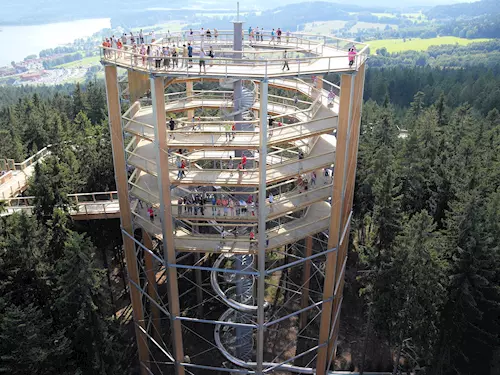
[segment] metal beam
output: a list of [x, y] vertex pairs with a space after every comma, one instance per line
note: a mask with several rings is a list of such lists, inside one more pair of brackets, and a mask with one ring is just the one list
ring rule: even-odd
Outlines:
[[[307, 260], [304, 264], [303, 278], [302, 279], [303, 284], [302, 289], [303, 289], [301, 299], [301, 308], [304, 309], [308, 305], [309, 301], [309, 287], [311, 272], [311, 260]], [[306, 258], [312, 256], [312, 249], [313, 239], [310, 235], [306, 239]], [[303, 311], [303, 312], [300, 316], [300, 329], [303, 329], [307, 323], [307, 311]]]

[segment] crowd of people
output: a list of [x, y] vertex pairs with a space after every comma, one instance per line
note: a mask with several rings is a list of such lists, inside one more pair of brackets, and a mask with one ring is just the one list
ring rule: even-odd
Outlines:
[[[104, 58], [122, 58], [124, 50], [132, 53], [132, 64], [136, 66], [140, 65], [151, 68], [164, 70], [184, 68], [188, 69], [193, 67], [194, 46], [199, 39], [200, 42], [196, 52], [199, 66], [199, 73], [206, 73], [206, 57], [211, 58], [210, 66], [214, 66], [212, 61], [216, 58], [213, 46], [209, 45], [208, 52], [202, 42], [212, 43], [218, 43], [219, 33], [217, 29], [210, 30], [202, 28], [196, 32], [191, 28], [178, 36], [173, 36], [168, 30], [162, 43], [156, 44], [156, 35], [154, 31], [145, 36], [141, 29], [136, 37], [132, 31], [128, 34], [124, 33], [119, 37], [112, 36], [103, 40]], [[250, 43], [264, 42], [268, 40], [268, 44], [279, 45], [283, 43], [289, 44], [291, 36], [290, 31], [283, 32], [279, 27], [268, 32], [262, 28], [249, 26], [248, 31], [248, 39]], [[348, 55], [349, 67], [353, 66], [357, 53], [355, 45], [348, 49]], [[285, 49], [283, 53], [283, 65], [282, 70], [290, 70], [288, 53]]]

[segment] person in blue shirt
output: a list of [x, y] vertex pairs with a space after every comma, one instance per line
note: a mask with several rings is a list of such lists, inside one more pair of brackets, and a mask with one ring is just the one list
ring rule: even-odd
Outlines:
[[192, 60], [193, 52], [193, 48], [191, 44], [192, 43], [188, 43], [188, 50], [189, 64], [189, 68], [192, 68]]

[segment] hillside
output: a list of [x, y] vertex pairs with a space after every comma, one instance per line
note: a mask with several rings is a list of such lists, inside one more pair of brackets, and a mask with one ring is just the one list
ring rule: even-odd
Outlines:
[[464, 3], [449, 5], [439, 5], [427, 11], [426, 16], [431, 19], [451, 19], [461, 17], [470, 18], [485, 15], [494, 15], [500, 13], [500, 2], [497, 0], [483, 0], [471, 3]]

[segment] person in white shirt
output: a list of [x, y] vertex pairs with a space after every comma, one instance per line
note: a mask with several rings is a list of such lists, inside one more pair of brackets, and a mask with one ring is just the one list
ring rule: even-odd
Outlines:
[[199, 59], [200, 73], [201, 75], [201, 69], [203, 65], [203, 67], [204, 73], [206, 74], [205, 57], [205, 53], [203, 48], [200, 48]]

